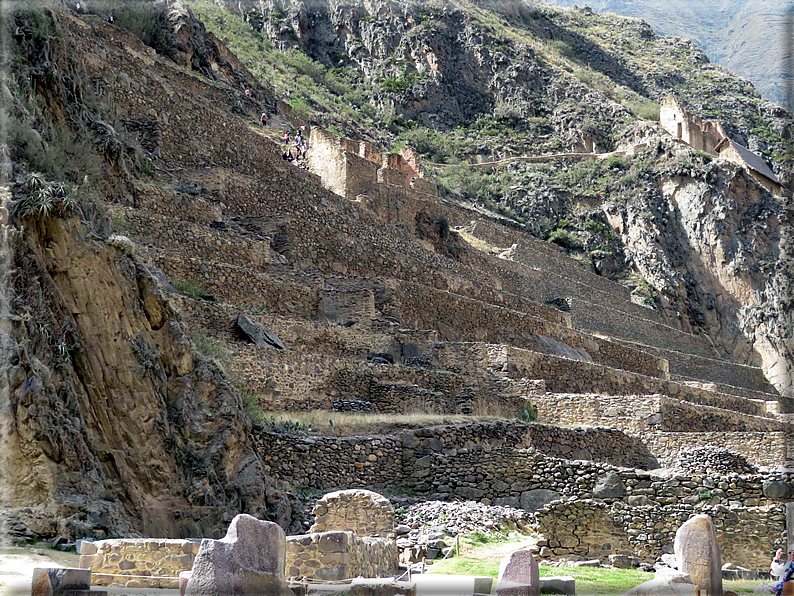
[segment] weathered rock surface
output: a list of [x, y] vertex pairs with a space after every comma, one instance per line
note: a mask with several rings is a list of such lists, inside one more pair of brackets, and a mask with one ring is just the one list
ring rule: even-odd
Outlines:
[[679, 571], [689, 575], [693, 584], [702, 590], [707, 590], [709, 594], [722, 595], [722, 567], [719, 543], [711, 519], [708, 515], [701, 514], [693, 517], [683, 524], [676, 533], [674, 545], [675, 554], [678, 561]]
[[629, 591], [625, 592], [623, 596], [688, 596], [696, 594], [696, 586], [692, 584], [689, 575], [669, 568], [657, 571], [653, 579], [636, 586]]
[[540, 583], [538, 565], [529, 549], [522, 549], [506, 556], [501, 560], [496, 586], [496, 595], [501, 596], [538, 596], [540, 592]]
[[243, 596], [261, 596], [265, 594], [276, 596], [294, 596], [285, 581], [286, 535], [276, 523], [261, 521], [247, 515], [238, 515], [233, 519], [225, 537], [220, 540], [203, 540], [193, 565], [192, 572], [185, 591], [185, 596], [225, 596], [232, 594]]
[[286, 348], [279, 338], [262, 325], [258, 323], [243, 313], [239, 313], [236, 324], [238, 328], [250, 341], [259, 346], [269, 347], [280, 350], [285, 350]]
[[625, 487], [620, 476], [614, 472], [607, 472], [597, 478], [593, 491], [593, 498], [603, 499], [620, 498], [625, 495]]

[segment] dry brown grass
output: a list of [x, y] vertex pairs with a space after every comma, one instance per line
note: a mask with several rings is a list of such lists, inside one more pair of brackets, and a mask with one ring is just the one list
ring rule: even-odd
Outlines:
[[343, 413], [320, 410], [305, 412], [294, 412], [272, 411], [264, 413], [265, 419], [274, 419], [278, 421], [290, 421], [311, 428], [312, 434], [335, 436], [345, 436], [365, 434], [387, 434], [407, 429], [424, 427], [436, 425], [460, 423], [494, 419], [494, 416], [473, 416], [417, 413], [397, 415], [381, 414], [370, 414], [350, 412]]

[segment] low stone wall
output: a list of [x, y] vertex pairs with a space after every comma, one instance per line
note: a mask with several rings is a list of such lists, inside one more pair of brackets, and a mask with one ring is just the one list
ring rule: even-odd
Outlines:
[[116, 207], [109, 212], [111, 218], [123, 218], [132, 229], [136, 230], [134, 240], [137, 245], [155, 245], [162, 249], [174, 250], [208, 262], [221, 261], [229, 264], [254, 270], [258, 270], [275, 262], [269, 238], [254, 239], [247, 237], [230, 236], [227, 232], [212, 229], [209, 225], [202, 223], [195, 223], [174, 217], [156, 215], [140, 209]]
[[113, 587], [177, 589], [179, 572], [191, 569], [201, 541], [150, 539], [111, 539], [94, 542], [82, 542], [79, 567], [92, 569], [92, 585]]
[[394, 536], [394, 509], [388, 499], [374, 492], [365, 490], [344, 490], [326, 494], [316, 502], [313, 511], [315, 522], [309, 532], [346, 531], [351, 531], [358, 536], [383, 537]]
[[304, 437], [271, 433], [261, 433], [254, 438], [256, 447], [265, 464], [263, 468], [264, 473], [290, 482], [295, 486], [307, 486], [320, 489], [331, 489], [361, 487], [371, 487], [378, 488], [393, 484], [402, 474], [402, 446], [396, 437]]
[[650, 431], [693, 432], [727, 432], [784, 431], [788, 425], [771, 418], [747, 414], [710, 406], [693, 404], [663, 395], [604, 396], [595, 394], [549, 394], [532, 397], [532, 401], [538, 409], [538, 422], [566, 426], [596, 425], [617, 428], [635, 434]]
[[[574, 349], [584, 348], [594, 361], [610, 367], [660, 378], [667, 377], [665, 360], [638, 350], [629, 349], [607, 340], [586, 336], [572, 329], [543, 320], [545, 306], [539, 310], [538, 316], [454, 294], [436, 291], [429, 287], [416, 284], [411, 290], [393, 299], [403, 324], [416, 328], [429, 328], [438, 330], [443, 338], [449, 341], [483, 341], [495, 344], [503, 343], [538, 352], [545, 351], [537, 336], [549, 337]], [[401, 287], [408, 285], [402, 282]]]
[[787, 433], [780, 431], [771, 431], [767, 432], [651, 432], [643, 435], [643, 440], [662, 466], [672, 466], [681, 450], [698, 446], [720, 446], [738, 453], [753, 465], [773, 468], [782, 465], [788, 458]]
[[360, 537], [351, 532], [335, 531], [287, 537], [286, 576], [293, 581], [305, 579], [327, 581], [343, 580], [358, 577], [368, 577], [372, 578], [393, 576], [397, 571], [398, 554], [395, 540], [391, 538]]
[[[265, 463], [265, 473], [293, 484], [323, 489], [346, 487], [378, 487], [403, 482], [419, 492], [465, 498], [493, 498], [517, 496], [531, 484], [533, 488], [545, 488], [542, 476], [533, 482], [533, 468], [539, 459], [559, 457], [591, 459], [629, 467], [653, 467], [655, 460], [642, 442], [613, 429], [569, 429], [517, 422], [495, 421], [461, 425], [449, 425], [406, 431], [399, 437], [304, 437], [263, 433], [256, 438], [257, 448]], [[515, 488], [502, 487], [505, 478], [522, 479]]]
[[766, 402], [718, 393], [652, 377], [641, 375], [630, 371], [613, 369], [598, 364], [568, 359], [504, 345], [475, 342], [461, 343], [440, 343], [436, 345], [435, 356], [440, 364], [449, 370], [475, 375], [481, 370], [489, 368], [504, 372], [513, 378], [545, 379], [547, 390], [554, 393], [596, 394], [607, 395], [640, 395], [663, 394], [682, 400], [752, 415], [763, 415], [766, 411]]
[[153, 262], [171, 279], [192, 280], [217, 297], [221, 301], [239, 306], [250, 306], [252, 302], [261, 307], [266, 311], [294, 317], [310, 319], [315, 316], [321, 293], [319, 289], [262, 274], [255, 273], [248, 269], [227, 264], [214, 262], [211, 271], [204, 260], [188, 257], [179, 252], [150, 249], [141, 249], [140, 254], [146, 262]]
[[602, 501], [586, 500], [567, 500], [552, 502], [536, 513], [541, 532], [548, 540], [542, 542], [541, 557], [575, 555], [586, 558], [605, 558], [610, 554], [623, 554], [637, 556], [643, 561], [653, 563], [661, 553], [672, 553], [676, 529], [696, 513], [706, 513], [712, 517], [722, 552], [722, 561], [748, 568], [768, 571], [769, 562], [776, 548], [786, 546], [785, 507], [781, 504], [759, 507], [695, 506], [683, 503], [659, 507], [633, 506], [621, 501], [609, 504]]

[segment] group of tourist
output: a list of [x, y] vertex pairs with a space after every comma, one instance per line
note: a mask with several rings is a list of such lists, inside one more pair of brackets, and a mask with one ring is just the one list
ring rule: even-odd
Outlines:
[[289, 161], [294, 165], [298, 165], [300, 159], [305, 161], [308, 149], [308, 142], [303, 136], [300, 130], [295, 133], [294, 140], [291, 134], [287, 130], [283, 139], [282, 156], [284, 160]]

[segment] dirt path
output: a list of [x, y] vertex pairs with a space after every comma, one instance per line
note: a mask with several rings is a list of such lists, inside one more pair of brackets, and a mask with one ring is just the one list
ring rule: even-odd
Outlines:
[[31, 581], [33, 569], [39, 567], [77, 567], [79, 559], [78, 555], [74, 553], [66, 553], [45, 549], [39, 549], [16, 547], [0, 547], [0, 596], [29, 596], [31, 589]]
[[503, 557], [511, 553], [536, 544], [538, 540], [536, 536], [519, 536], [518, 538], [509, 540], [510, 541], [494, 544], [488, 544], [480, 546], [472, 546], [468, 544], [462, 545], [461, 550], [461, 554], [465, 556], [475, 558], [484, 561], [501, 561]]

